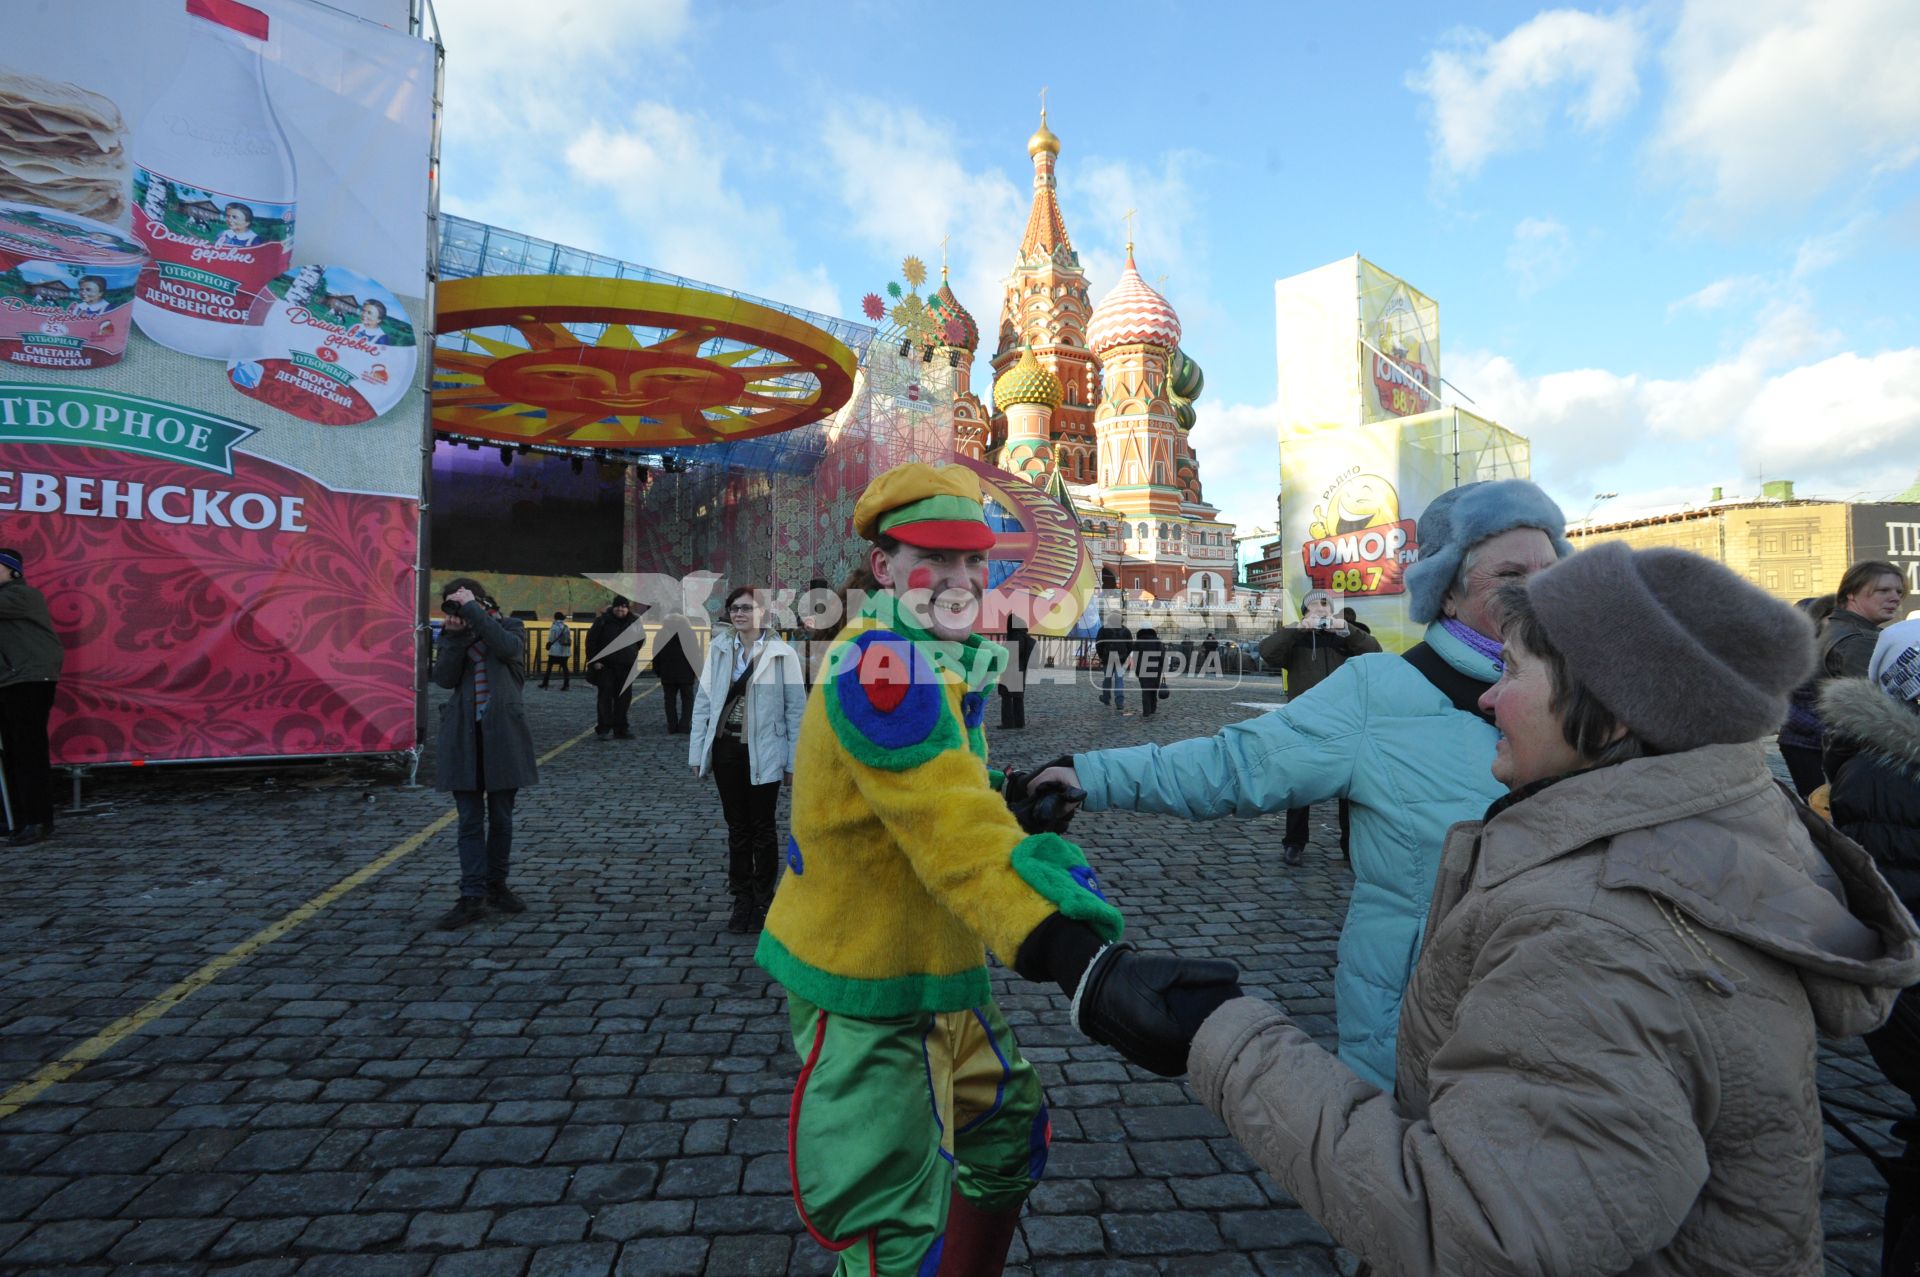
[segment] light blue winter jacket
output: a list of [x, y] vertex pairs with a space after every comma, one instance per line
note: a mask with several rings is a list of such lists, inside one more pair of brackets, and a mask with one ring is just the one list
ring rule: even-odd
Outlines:
[[[1073, 761], [1090, 810], [1129, 809], [1200, 819], [1272, 813], [1345, 795], [1351, 801], [1351, 861], [1355, 882], [1339, 945], [1335, 988], [1340, 1057], [1357, 1073], [1384, 1089], [1392, 1090], [1400, 1003], [1422, 944], [1426, 914], [1447, 828], [1458, 822], [1478, 819], [1507, 789], [1490, 775], [1498, 732], [1478, 716], [1456, 709], [1444, 694], [1397, 654], [1353, 657], [1312, 690], [1269, 713], [1225, 727], [1213, 737], [1080, 754]], [[1489, 683], [1498, 676], [1491, 663], [1434, 624], [1424, 639], [1450, 666]]]

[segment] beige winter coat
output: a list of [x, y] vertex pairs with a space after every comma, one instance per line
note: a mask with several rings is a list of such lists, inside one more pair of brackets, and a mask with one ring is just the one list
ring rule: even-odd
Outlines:
[[1757, 745], [1717, 746], [1577, 774], [1497, 803], [1487, 819], [1450, 830], [1420, 956], [1401, 1009], [1395, 1096], [1366, 1084], [1263, 1001], [1239, 998], [1210, 1016], [1192, 1047], [1192, 1084], [1251, 1155], [1336, 1237], [1384, 1274], [1807, 1274], [1821, 1271], [1822, 1126], [1815, 1080], [1816, 1033], [1853, 1036], [1882, 1023], [1899, 988], [1920, 980], [1920, 934], [1863, 851], [1783, 795]]

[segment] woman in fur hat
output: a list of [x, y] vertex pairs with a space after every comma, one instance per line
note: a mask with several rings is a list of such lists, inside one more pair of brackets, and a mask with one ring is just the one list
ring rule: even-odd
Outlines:
[[1191, 1086], [1268, 1172], [1336, 1238], [1383, 1274], [1818, 1274], [1822, 1268], [1823, 1127], [1815, 1078], [1817, 1034], [1852, 1035], [1880, 1025], [1899, 991], [1920, 978], [1920, 931], [1864, 851], [1792, 799], [1772, 777], [1764, 745], [1815, 658], [1809, 621], [1724, 567], [1687, 551], [1597, 545], [1503, 592], [1502, 678], [1482, 699], [1501, 732], [1492, 772], [1509, 793], [1448, 834], [1418, 963], [1405, 995], [1393, 1089], [1371, 1085], [1263, 999], [1236, 998], [1208, 1016], [1190, 1048]]

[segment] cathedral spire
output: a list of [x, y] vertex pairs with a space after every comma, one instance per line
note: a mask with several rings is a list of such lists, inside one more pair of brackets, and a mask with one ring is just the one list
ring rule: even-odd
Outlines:
[[1056, 197], [1055, 167], [1061, 144], [1059, 138], [1046, 126], [1046, 107], [1042, 106], [1040, 128], [1029, 138], [1028, 149], [1034, 169], [1032, 206], [1020, 250], [1021, 264], [1030, 264], [1064, 253], [1066, 263], [1078, 264], [1070, 243]]

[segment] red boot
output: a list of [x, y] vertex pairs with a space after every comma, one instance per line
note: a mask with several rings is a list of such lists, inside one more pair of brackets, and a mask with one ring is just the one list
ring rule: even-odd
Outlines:
[[985, 1211], [968, 1202], [956, 1188], [951, 1196], [940, 1261], [934, 1277], [1001, 1277], [1020, 1214], [1020, 1207], [998, 1212]]

